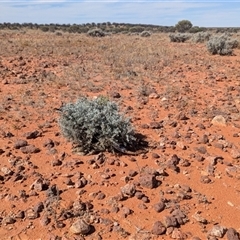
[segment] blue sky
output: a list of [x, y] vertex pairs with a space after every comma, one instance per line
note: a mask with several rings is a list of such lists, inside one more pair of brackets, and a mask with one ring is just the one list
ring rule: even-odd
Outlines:
[[171, 0], [154, 0], [150, 1], [144, 0], [127, 0], [123, 1], [119, 0], [107, 0], [103, 1], [97, 0], [92, 1], [86, 0], [71, 1], [63, 0], [30, 0], [22, 1], [12, 0], [10, 1], [0, 0], [0, 23], [6, 22], [29, 23], [45, 23], [74, 24], [89, 23], [93, 22], [97, 23], [108, 22], [153, 24], [167, 26], [173, 26], [179, 21], [185, 19], [190, 20], [194, 26], [209, 27], [240, 27], [240, 0], [225, 1], [223, 0], [218, 1], [214, 0], [210, 1], [205, 0], [199, 1], [187, 0], [183, 1]]

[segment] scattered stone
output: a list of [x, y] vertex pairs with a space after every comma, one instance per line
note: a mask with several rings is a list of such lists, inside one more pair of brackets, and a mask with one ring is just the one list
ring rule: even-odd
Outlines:
[[99, 192], [96, 198], [99, 200], [101, 200], [105, 198], [106, 196], [103, 192]]
[[207, 150], [205, 146], [200, 146], [195, 148], [199, 153], [203, 154], [207, 153]]
[[154, 129], [159, 129], [163, 127], [163, 124], [160, 122], [150, 122], [149, 124], [149, 128]]
[[125, 218], [133, 212], [132, 210], [127, 207], [123, 207], [121, 208], [122, 216]]
[[144, 193], [143, 193], [140, 191], [136, 191], [135, 193], [135, 197], [140, 200], [141, 199], [144, 197]]
[[134, 170], [130, 170], [128, 174], [130, 177], [135, 177], [138, 173], [138, 172]]
[[172, 239], [178, 239], [179, 240], [186, 239], [186, 234], [183, 233], [180, 229], [176, 228], [174, 228], [171, 235]]
[[75, 234], [81, 234], [85, 235], [89, 233], [91, 230], [91, 226], [85, 221], [81, 219], [79, 219], [73, 223], [70, 228], [70, 231]]
[[6, 216], [3, 220], [4, 223], [7, 224], [14, 224], [16, 221], [14, 217], [10, 216]]
[[226, 120], [222, 115], [218, 115], [216, 116], [212, 119], [211, 124], [215, 126], [226, 126]]
[[23, 136], [27, 139], [34, 139], [40, 136], [41, 136], [40, 132], [36, 130], [34, 131], [25, 133]]
[[230, 154], [233, 159], [237, 159], [240, 158], [240, 151], [237, 149], [234, 148], [230, 150]]
[[25, 217], [29, 219], [35, 219], [39, 217], [39, 213], [34, 211], [34, 209], [30, 208], [26, 210], [25, 213]]
[[158, 186], [158, 182], [155, 176], [156, 175], [146, 174], [141, 174], [139, 178], [139, 182], [141, 186], [149, 189], [156, 188]]
[[152, 154], [152, 158], [157, 159], [161, 157], [156, 153], [153, 152]]
[[162, 222], [166, 228], [171, 227], [177, 227], [178, 225], [178, 223], [175, 217], [171, 216], [164, 216]]
[[162, 212], [165, 208], [165, 203], [162, 201], [159, 202], [153, 205], [154, 210], [157, 212]]
[[41, 225], [43, 226], [47, 226], [51, 221], [51, 220], [47, 215], [43, 215], [43, 217], [41, 217], [40, 222]]
[[226, 233], [227, 240], [240, 240], [240, 236], [238, 232], [233, 228], [229, 228]]
[[212, 229], [209, 231], [208, 232], [208, 236], [218, 237], [222, 238], [225, 234], [227, 230], [225, 227], [218, 225], [214, 225]]
[[128, 197], [133, 197], [135, 195], [136, 189], [135, 185], [133, 184], [127, 184], [121, 188], [121, 190], [122, 194]]
[[198, 222], [203, 224], [207, 224], [208, 222], [205, 218], [200, 215], [200, 212], [196, 212], [192, 217]]
[[205, 184], [208, 184], [212, 182], [210, 178], [208, 177], [210, 176], [201, 176], [201, 177], [200, 181]]
[[16, 140], [16, 142], [14, 144], [14, 148], [17, 149], [21, 149], [19, 148], [24, 147], [28, 145], [28, 142], [25, 140], [20, 139]]
[[31, 190], [34, 190], [39, 191], [39, 192], [47, 189], [48, 185], [44, 179], [40, 178], [34, 181], [34, 182], [30, 187]]
[[1, 170], [1, 172], [5, 175], [13, 175], [14, 173], [10, 168], [6, 167], [2, 167]]
[[156, 221], [154, 224], [151, 232], [153, 233], [151, 234], [157, 235], [161, 235], [165, 233], [166, 232], [166, 228], [160, 221]]
[[25, 146], [20, 148], [22, 152], [22, 153], [27, 154], [37, 153], [40, 152], [40, 149], [36, 147], [33, 145], [27, 145], [29, 146]]
[[19, 211], [15, 214], [15, 218], [24, 219], [25, 217], [25, 212], [21, 210]]
[[44, 208], [44, 206], [43, 202], [41, 202], [37, 203], [34, 207], [33, 210], [38, 213], [42, 212]]

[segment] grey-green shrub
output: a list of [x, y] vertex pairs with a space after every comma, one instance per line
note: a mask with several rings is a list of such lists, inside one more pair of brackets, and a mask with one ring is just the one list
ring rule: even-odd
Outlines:
[[169, 34], [170, 41], [173, 42], [184, 42], [191, 38], [192, 34], [186, 33], [173, 33]]
[[98, 97], [95, 99], [90, 100], [86, 98], [81, 98], [76, 101], [76, 103], [69, 103], [62, 107], [61, 112], [61, 116], [59, 120], [59, 126], [64, 137], [81, 147], [81, 151], [86, 154], [92, 152], [101, 152], [107, 150], [112, 151], [116, 150], [116, 146], [120, 148], [122, 147], [126, 149], [135, 147], [136, 139], [135, 134], [129, 119], [120, 114], [118, 108], [117, 104], [104, 97]]
[[152, 34], [148, 31], [144, 31], [140, 33], [140, 36], [143, 37], [150, 37], [151, 35]]
[[103, 30], [99, 28], [94, 28], [96, 29], [91, 29], [86, 33], [90, 36], [95, 37], [104, 37], [106, 35], [104, 31]]
[[193, 34], [193, 35], [191, 39], [193, 42], [198, 43], [202, 43], [209, 40], [211, 36], [211, 34], [207, 32], [200, 32]]
[[207, 47], [208, 51], [212, 54], [227, 55], [231, 55], [233, 52], [233, 48], [236, 48], [238, 45], [238, 41], [234, 39], [230, 39], [228, 35], [226, 34], [221, 34], [223, 35], [215, 36], [211, 37], [207, 43]]

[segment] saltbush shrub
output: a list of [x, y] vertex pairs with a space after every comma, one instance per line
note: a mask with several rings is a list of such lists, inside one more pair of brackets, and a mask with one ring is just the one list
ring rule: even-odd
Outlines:
[[209, 40], [211, 35], [210, 33], [206, 32], [200, 32], [193, 34], [193, 35], [191, 39], [193, 42], [198, 43], [202, 43]]
[[104, 37], [106, 35], [104, 31], [103, 30], [99, 28], [94, 28], [96, 29], [91, 29], [86, 33], [90, 36], [95, 37]]
[[226, 34], [221, 34], [223, 35], [215, 36], [211, 37], [207, 43], [207, 45], [206, 45], [209, 52], [214, 55], [214, 54], [225, 55], [232, 55], [233, 51], [233, 48], [236, 48], [238, 45], [238, 41], [234, 39], [230, 39], [228, 35]]
[[151, 35], [152, 34], [148, 31], [144, 31], [140, 33], [140, 36], [143, 37], [150, 37]]
[[81, 98], [76, 101], [76, 103], [69, 103], [63, 106], [61, 110], [61, 116], [59, 120], [59, 126], [64, 137], [71, 141], [76, 145], [81, 148], [81, 151], [86, 154], [94, 152], [111, 151], [118, 150], [118, 148], [133, 149], [136, 143], [136, 136], [132, 127], [129, 119], [120, 114], [118, 108], [117, 104], [104, 97], [97, 97], [97, 98], [90, 100], [86, 98]]
[[191, 38], [192, 35], [188, 33], [173, 33], [169, 34], [170, 41], [173, 42], [184, 42]]

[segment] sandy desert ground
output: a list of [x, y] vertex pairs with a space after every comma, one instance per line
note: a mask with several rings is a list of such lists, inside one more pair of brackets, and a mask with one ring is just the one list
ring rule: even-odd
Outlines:
[[[0, 239], [23, 240], [123, 239], [134, 240], [161, 239], [219, 239], [238, 240], [240, 231], [240, 114], [240, 49], [234, 49], [234, 56], [222, 56], [209, 54], [204, 43], [196, 44], [190, 41], [185, 43], [171, 43], [167, 34], [154, 34], [147, 38], [134, 35], [115, 35], [98, 38], [89, 37], [84, 34], [68, 34], [44, 33], [40, 31], [13, 31], [1, 30], [0, 35], [0, 155]], [[94, 155], [80, 156], [72, 151], [72, 144], [62, 136], [58, 123], [60, 107], [65, 103], [72, 102], [83, 96], [90, 98], [101, 95], [105, 96], [118, 104], [122, 113], [129, 117], [135, 130], [145, 136], [148, 143], [147, 152], [134, 155], [106, 152]]]

